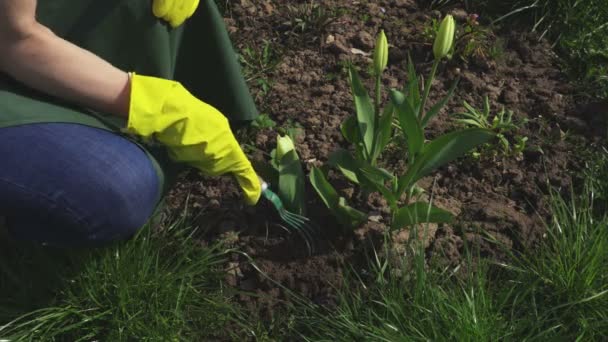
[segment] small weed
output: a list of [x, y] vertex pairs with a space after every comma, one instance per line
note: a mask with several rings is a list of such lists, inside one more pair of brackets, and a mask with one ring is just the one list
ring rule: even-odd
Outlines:
[[284, 24], [291, 28], [289, 32], [291, 36], [303, 38], [304, 37], [311, 38], [313, 42], [318, 40], [325, 31], [327, 27], [337, 19], [341, 15], [341, 11], [326, 8], [322, 5], [313, 0], [301, 4], [291, 5], [287, 5], [287, 12], [288, 22]]
[[263, 47], [259, 48], [246, 47], [240, 52], [239, 59], [243, 68], [243, 72], [245, 79], [253, 88], [257, 90], [255, 97], [258, 102], [262, 102], [268, 95], [272, 88], [272, 82], [270, 78], [270, 75], [279, 63], [281, 59], [279, 51], [274, 47], [272, 43], [268, 41], [264, 41]]
[[293, 141], [297, 141], [299, 136], [300, 136], [304, 133], [304, 129], [302, 128], [301, 124], [291, 119], [287, 119], [285, 123], [280, 127], [278, 129], [278, 133], [280, 134], [289, 136]]
[[261, 78], [274, 70], [274, 68], [280, 63], [280, 55], [277, 49], [272, 44], [269, 40], [264, 42], [261, 48], [244, 47], [239, 55], [239, 59], [243, 67], [243, 71], [246, 81], [250, 82]]
[[[517, 123], [513, 120], [513, 112], [503, 108], [491, 118], [489, 98], [485, 95], [484, 100], [484, 106], [483, 110], [478, 110], [465, 101], [464, 105], [468, 112], [456, 114], [461, 117], [455, 121], [467, 127], [474, 127], [487, 129], [495, 132], [497, 141], [504, 155], [514, 155], [519, 156], [525, 149], [528, 138], [517, 135], [514, 138], [516, 143], [511, 144], [506, 135], [508, 133], [514, 133], [521, 129], [521, 126], [526, 124], [527, 120]], [[497, 151], [496, 146], [490, 143], [486, 143], [480, 148], [473, 152], [473, 157], [478, 157], [483, 154], [490, 154], [495, 156]]]
[[265, 129], [271, 129], [275, 128], [277, 124], [274, 120], [272, 120], [268, 114], [261, 114], [252, 122], [251, 126], [258, 130]]

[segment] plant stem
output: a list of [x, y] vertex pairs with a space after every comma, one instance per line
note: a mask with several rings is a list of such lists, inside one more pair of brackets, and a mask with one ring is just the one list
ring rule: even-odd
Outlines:
[[378, 136], [379, 129], [380, 113], [381, 89], [381, 73], [376, 76], [376, 81], [374, 103], [374, 132], [372, 148], [372, 152], [370, 158], [372, 166], [375, 166], [377, 153], [376, 148]]
[[436, 74], [440, 60], [436, 59], [433, 64], [431, 72], [427, 81], [424, 88], [424, 93], [422, 101], [419, 110], [418, 114], [419, 120], [422, 120], [423, 118], [424, 109], [429, 95], [431, 86]]

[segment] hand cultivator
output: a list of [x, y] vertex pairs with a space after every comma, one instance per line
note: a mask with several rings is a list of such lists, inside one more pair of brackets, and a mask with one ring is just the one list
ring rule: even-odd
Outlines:
[[263, 197], [270, 201], [273, 206], [277, 211], [280, 217], [287, 227], [294, 230], [300, 234], [307, 244], [308, 248], [311, 253], [314, 249], [314, 241], [313, 237], [316, 230], [313, 226], [312, 222], [307, 217], [293, 213], [287, 210], [279, 196], [271, 190], [268, 183], [262, 181], [262, 193]]

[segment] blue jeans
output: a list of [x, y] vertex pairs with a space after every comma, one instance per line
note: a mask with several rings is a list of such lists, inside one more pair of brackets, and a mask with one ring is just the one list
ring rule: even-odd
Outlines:
[[140, 147], [119, 135], [103, 130], [76, 124], [47, 123], [0, 128], [0, 216], [5, 216], [9, 232], [16, 239], [62, 247], [75, 247], [96, 246], [128, 238], [144, 225], [153, 213], [159, 200], [159, 180], [152, 162]]

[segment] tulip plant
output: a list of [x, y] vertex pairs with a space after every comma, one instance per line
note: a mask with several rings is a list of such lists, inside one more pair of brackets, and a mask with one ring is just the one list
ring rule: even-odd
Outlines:
[[[446, 97], [426, 110], [426, 105], [432, 84], [441, 61], [450, 51], [454, 40], [455, 24], [452, 16], [447, 16], [442, 22], [433, 49], [435, 59], [421, 96], [420, 83], [413, 64], [410, 59], [408, 69], [409, 79], [403, 91], [390, 90], [390, 100], [381, 111], [381, 76], [388, 63], [388, 44], [384, 32], [379, 32], [374, 55], [375, 96], [373, 102], [363, 85], [355, 68], [351, 66], [349, 70], [350, 82], [357, 115], [348, 118], [341, 127], [344, 138], [354, 146], [354, 154], [346, 150], [335, 151], [329, 158], [329, 166], [336, 168], [350, 181], [360, 186], [366, 192], [377, 191], [388, 201], [392, 215], [391, 226], [396, 229], [417, 223], [428, 222], [448, 222], [453, 218], [450, 213], [419, 200], [416, 182], [443, 165], [463, 155], [494, 137], [492, 131], [482, 128], [471, 128], [448, 133], [427, 142], [424, 130], [428, 123], [447, 103], [452, 96], [458, 82], [454, 82]], [[311, 183], [329, 209], [342, 224], [353, 227], [359, 225], [367, 218], [365, 214], [349, 206], [326, 179], [324, 172], [315, 167], [310, 174]], [[408, 168], [404, 174], [396, 175], [378, 166], [377, 161], [381, 153], [396, 134], [402, 134], [406, 143], [405, 149]], [[393, 131], [393, 121], [398, 121], [399, 130]]]
[[261, 177], [269, 183], [277, 186], [277, 193], [284, 205], [286, 209], [295, 214], [302, 215], [306, 214], [305, 177], [301, 162], [292, 139], [289, 135], [283, 136], [279, 135], [277, 139], [277, 147], [271, 153], [271, 163], [269, 164], [262, 162], [254, 161], [256, 170]]

